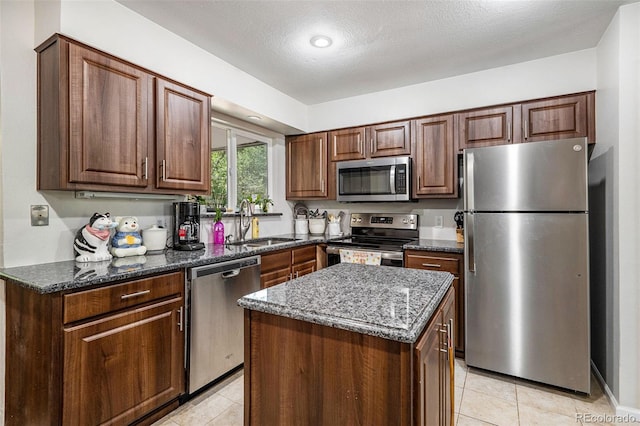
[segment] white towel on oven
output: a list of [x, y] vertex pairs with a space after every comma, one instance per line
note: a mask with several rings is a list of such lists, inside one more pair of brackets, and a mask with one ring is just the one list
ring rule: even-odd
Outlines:
[[341, 263], [353, 263], [371, 265], [381, 265], [381, 253], [379, 252], [363, 251], [357, 250], [339, 249]]

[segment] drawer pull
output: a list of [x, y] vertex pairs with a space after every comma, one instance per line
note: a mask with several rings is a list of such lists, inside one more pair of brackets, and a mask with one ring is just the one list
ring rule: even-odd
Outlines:
[[440, 264], [426, 263], [422, 263], [422, 266], [427, 267], [441, 268], [442, 266]]
[[127, 294], [121, 296], [121, 300], [124, 300], [136, 297], [142, 296], [151, 292], [152, 291], [148, 289], [146, 290], [140, 291], [135, 293]]

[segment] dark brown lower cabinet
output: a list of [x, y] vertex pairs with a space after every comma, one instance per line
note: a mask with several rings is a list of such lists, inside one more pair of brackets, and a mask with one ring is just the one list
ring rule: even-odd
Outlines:
[[[453, 372], [446, 361], [446, 353], [441, 352], [447, 322], [445, 317], [454, 313], [453, 289], [450, 289], [415, 344], [404, 343], [256, 311], [245, 310], [245, 390], [244, 425], [387, 425], [444, 425], [453, 402], [445, 382], [453, 383]], [[438, 423], [428, 422], [432, 418], [438, 418]], [[432, 348], [423, 342], [434, 342]]]
[[453, 333], [452, 329], [454, 313], [454, 293], [450, 291], [432, 318], [421, 338], [417, 341], [414, 352], [414, 361], [416, 370], [415, 381], [415, 387], [417, 394], [415, 405], [416, 425], [423, 426], [449, 426], [452, 418], [453, 398], [450, 391], [454, 388], [454, 370], [452, 366], [453, 349], [449, 349], [450, 339]]
[[316, 245], [311, 245], [290, 249], [286, 249], [275, 252], [262, 255], [261, 260], [261, 288], [267, 288], [313, 272], [317, 270], [317, 250]]
[[177, 405], [178, 397], [184, 393], [184, 273], [176, 272], [73, 293], [39, 294], [8, 282], [7, 287], [7, 335], [6, 380], [7, 388], [5, 421], [7, 425], [44, 424], [49, 425], [127, 425], [172, 404]]
[[454, 341], [456, 356], [464, 358], [465, 348], [465, 307], [464, 296], [465, 292], [464, 273], [464, 255], [460, 253], [456, 253], [436, 251], [405, 250], [405, 267], [410, 268], [449, 272], [454, 275], [454, 279], [453, 286], [455, 290], [455, 304]]

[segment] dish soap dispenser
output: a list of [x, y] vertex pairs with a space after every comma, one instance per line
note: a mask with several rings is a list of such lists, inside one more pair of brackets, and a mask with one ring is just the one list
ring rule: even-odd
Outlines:
[[220, 245], [224, 244], [225, 236], [224, 225], [221, 220], [222, 218], [222, 213], [220, 208], [216, 208], [215, 222], [213, 227], [214, 243], [216, 245]]
[[259, 222], [258, 217], [254, 216], [252, 218], [252, 237], [253, 239], [257, 239], [259, 236]]

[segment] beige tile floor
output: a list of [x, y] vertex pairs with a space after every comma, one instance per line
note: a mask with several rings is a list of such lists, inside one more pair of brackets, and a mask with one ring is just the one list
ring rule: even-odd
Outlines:
[[[521, 426], [536, 425], [553, 426], [572, 425], [611, 425], [616, 423], [600, 423], [596, 421], [615, 414], [597, 381], [592, 377], [592, 395], [587, 397], [530, 382], [467, 367], [463, 360], [456, 359], [455, 390], [455, 412], [456, 424], [460, 426], [491, 425]], [[176, 426], [209, 425], [234, 426], [243, 424], [243, 372], [239, 371], [203, 394], [186, 403], [153, 426]]]

